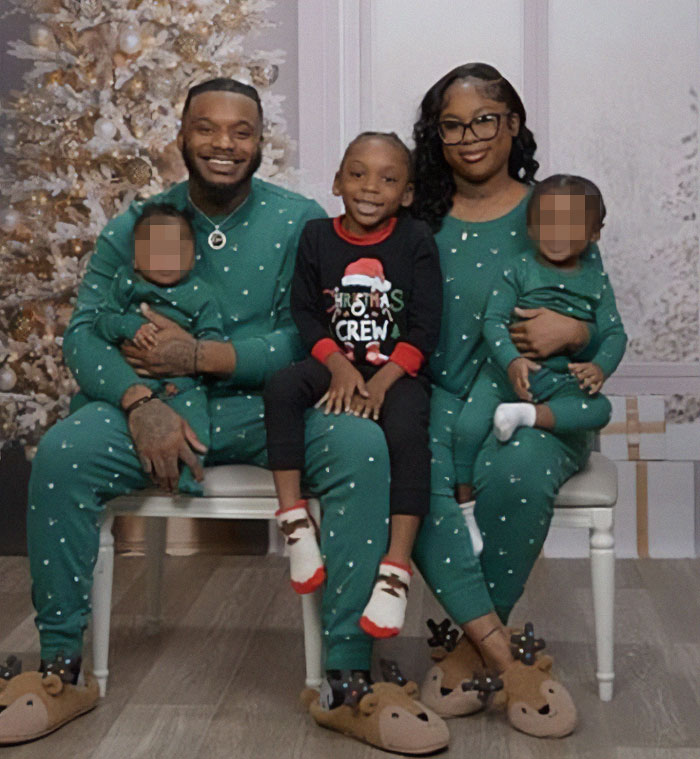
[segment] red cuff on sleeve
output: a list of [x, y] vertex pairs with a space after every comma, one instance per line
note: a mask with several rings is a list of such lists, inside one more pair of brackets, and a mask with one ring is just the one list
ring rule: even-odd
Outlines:
[[414, 346], [405, 342], [398, 342], [389, 358], [403, 369], [409, 375], [415, 377], [425, 362], [425, 358], [422, 352]]
[[342, 350], [332, 338], [322, 338], [312, 347], [311, 355], [321, 363], [324, 364], [329, 355], [335, 352], [339, 352]]

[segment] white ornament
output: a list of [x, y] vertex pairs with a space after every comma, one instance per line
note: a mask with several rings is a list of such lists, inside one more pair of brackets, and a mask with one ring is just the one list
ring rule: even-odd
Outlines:
[[107, 140], [111, 140], [116, 135], [117, 129], [113, 122], [105, 118], [102, 117], [97, 119], [94, 125], [94, 132], [95, 136]]
[[12, 368], [8, 366], [6, 366], [0, 369], [0, 391], [5, 392], [9, 392], [15, 387], [17, 380], [16, 374]]
[[139, 52], [141, 48], [141, 40], [140, 31], [138, 27], [130, 25], [121, 32], [119, 39], [119, 46], [122, 51], [128, 55], [132, 55]]
[[2, 136], [2, 139], [6, 147], [13, 147], [16, 143], [17, 139], [17, 135], [13, 128], [7, 128]]
[[54, 39], [52, 32], [47, 26], [40, 24], [32, 24], [29, 29], [29, 36], [32, 44], [39, 47], [49, 47]]
[[11, 232], [18, 226], [20, 219], [20, 215], [18, 211], [11, 207], [0, 210], [0, 229], [7, 233]]

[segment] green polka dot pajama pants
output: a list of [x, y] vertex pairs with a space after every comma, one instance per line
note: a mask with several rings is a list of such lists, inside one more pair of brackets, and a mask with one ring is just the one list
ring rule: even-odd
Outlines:
[[[522, 402], [520, 398], [516, 395], [505, 372], [494, 361], [485, 363], [467, 397], [462, 411], [454, 425], [454, 457], [457, 483], [473, 484], [474, 468], [478, 454], [492, 429], [495, 410], [500, 403]], [[609, 422], [611, 414], [611, 404], [603, 394], [598, 393], [592, 396], [580, 389], [578, 382], [569, 372], [554, 371], [544, 366], [540, 371], [530, 374], [530, 389], [534, 402], [547, 404], [555, 417], [554, 434], [588, 431], [601, 429]]]
[[494, 610], [505, 623], [524, 586], [548, 532], [555, 496], [560, 486], [586, 463], [592, 442], [590, 433], [553, 433], [531, 428], [520, 428], [506, 445], [490, 434], [475, 459], [473, 484], [476, 490], [475, 517], [483, 536], [484, 548], [479, 559], [474, 557], [464, 520], [453, 493], [456, 485], [454, 427], [466, 405], [465, 401], [439, 387], [434, 387], [431, 405], [432, 488], [431, 513], [424, 523], [414, 549], [414, 560], [439, 600], [456, 623], [463, 624]]
[[[33, 463], [29, 492], [28, 546], [42, 658], [51, 659], [59, 652], [80, 653], [90, 610], [89, 597], [99, 544], [99, 528], [104, 501], [150, 484], [141, 469], [122, 412], [104, 402], [90, 402], [49, 430], [42, 440]], [[389, 460], [382, 428], [370, 421], [348, 416], [324, 416], [321, 411], [310, 410], [306, 420], [306, 479], [311, 490], [319, 495], [322, 504], [321, 549], [325, 558], [328, 577], [323, 596], [322, 611], [327, 668], [368, 668], [373, 640], [359, 628], [358, 621], [370, 595], [379, 561], [387, 547], [389, 515]], [[241, 393], [227, 397], [210, 399], [211, 443], [206, 464], [238, 462], [266, 466], [263, 397]]]

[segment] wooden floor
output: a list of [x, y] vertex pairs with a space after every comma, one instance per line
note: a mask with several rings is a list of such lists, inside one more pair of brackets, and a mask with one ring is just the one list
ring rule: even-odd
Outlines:
[[[1, 759], [293, 759], [364, 759], [388, 755], [315, 726], [297, 703], [304, 676], [299, 600], [289, 588], [285, 560], [274, 557], [197, 557], [166, 560], [163, 627], [149, 636], [143, 623], [143, 559], [118, 557], [116, 564], [109, 692], [96, 710], [39, 742], [0, 750]], [[513, 614], [516, 621], [534, 620], [579, 708], [580, 726], [574, 735], [563, 740], [538, 740], [518, 733], [508, 726], [502, 713], [492, 712], [450, 721], [451, 745], [445, 756], [493, 759], [567, 758], [578, 759], [700, 759], [700, 560], [662, 561], [617, 561], [615, 697], [607, 705], [598, 701], [595, 677], [591, 595], [587, 560], [542, 560], [535, 569], [526, 596]], [[0, 558], [0, 657], [18, 653], [29, 668], [39, 661], [29, 596], [30, 585], [26, 558]], [[403, 637], [376, 645], [377, 653], [397, 659], [406, 675], [419, 679], [428, 665], [424, 621], [427, 616], [443, 617], [420, 581], [412, 589], [409, 619]]]

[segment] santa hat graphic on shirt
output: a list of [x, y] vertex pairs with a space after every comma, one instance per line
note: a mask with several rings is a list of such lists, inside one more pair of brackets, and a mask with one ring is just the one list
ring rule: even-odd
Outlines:
[[368, 288], [373, 291], [388, 292], [391, 287], [391, 283], [385, 279], [383, 267], [380, 261], [376, 259], [366, 258], [362, 258], [353, 262], [346, 267], [341, 283], [344, 286], [363, 286]]

